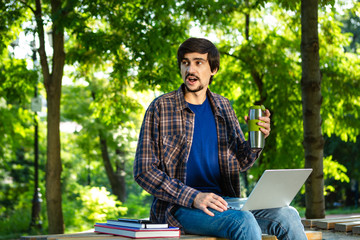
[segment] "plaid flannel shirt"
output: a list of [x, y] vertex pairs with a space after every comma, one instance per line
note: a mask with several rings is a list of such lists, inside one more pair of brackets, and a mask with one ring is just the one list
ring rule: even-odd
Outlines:
[[[184, 96], [183, 84], [178, 90], [160, 96], [151, 103], [145, 114], [139, 136], [134, 165], [134, 177], [136, 182], [148, 192], [155, 197], [151, 207], [150, 218], [153, 222], [163, 223], [167, 222], [171, 226], [182, 228], [180, 224], [173, 215], [176, 205], [191, 207], [195, 198], [199, 191], [184, 184], [186, 180], [186, 166], [193, 138], [195, 116], [186, 103]], [[222, 180], [221, 188], [224, 196], [240, 197], [240, 185], [239, 172], [244, 171], [251, 167], [262, 151], [250, 149], [249, 145], [245, 140], [237, 118], [230, 104], [229, 100], [207, 89], [207, 94], [214, 113], [218, 138], [218, 152], [219, 164]]]

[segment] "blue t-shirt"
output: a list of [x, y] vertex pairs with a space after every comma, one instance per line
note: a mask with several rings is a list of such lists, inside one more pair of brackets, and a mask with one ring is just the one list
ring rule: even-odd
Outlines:
[[207, 97], [203, 104], [199, 105], [188, 104], [190, 108], [195, 114], [195, 122], [193, 139], [186, 170], [186, 184], [202, 192], [212, 192], [217, 194], [221, 194], [221, 189], [220, 185], [221, 181], [221, 177], [218, 159], [218, 147], [217, 132], [214, 115]]

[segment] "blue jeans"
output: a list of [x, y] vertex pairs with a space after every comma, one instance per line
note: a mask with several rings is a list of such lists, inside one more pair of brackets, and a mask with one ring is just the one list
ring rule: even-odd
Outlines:
[[276, 236], [280, 240], [284, 239], [295, 240], [303, 240], [307, 239], [300, 217], [296, 209], [292, 207], [269, 209], [250, 211], [243, 211], [228, 209], [227, 211], [221, 212], [208, 208], [216, 215], [213, 217], [209, 216], [201, 210], [193, 208], [180, 207], [175, 213], [175, 217], [183, 227], [185, 232], [190, 234], [194, 234], [215, 236], [228, 239], [238, 240], [242, 239], [247, 240], [261, 240], [262, 233]]

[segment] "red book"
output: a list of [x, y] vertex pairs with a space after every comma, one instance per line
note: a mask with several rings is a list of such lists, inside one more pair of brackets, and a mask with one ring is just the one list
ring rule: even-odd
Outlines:
[[179, 228], [172, 227], [166, 228], [157, 229], [137, 228], [123, 227], [112, 225], [105, 223], [98, 223], [94, 224], [95, 232], [100, 233], [122, 236], [132, 238], [170, 238], [174, 237], [175, 238], [179, 238], [180, 236], [180, 232]]

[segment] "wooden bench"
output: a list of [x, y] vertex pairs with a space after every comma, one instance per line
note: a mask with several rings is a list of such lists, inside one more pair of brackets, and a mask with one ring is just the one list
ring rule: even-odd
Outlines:
[[302, 220], [303, 225], [307, 228], [315, 228], [323, 230], [332, 230], [338, 232], [342, 232], [356, 234], [360, 234], [360, 215], [354, 215], [352, 216], [336, 217], [320, 219], [306, 219]]
[[[98, 233], [94, 233], [92, 229], [91, 231], [69, 234], [44, 235], [30, 236], [23, 236], [19, 239], [21, 240], [77, 240], [128, 240], [129, 238]], [[213, 237], [209, 236], [193, 235], [189, 235], [181, 235], [180, 239], [193, 240], [222, 240], [222, 238]], [[306, 231], [306, 234], [309, 240], [322, 240], [322, 231]], [[263, 235], [261, 240], [277, 240], [276, 236], [270, 235]], [[174, 240], [174, 238], [150, 238], [153, 240], [157, 239], [166, 240]]]

